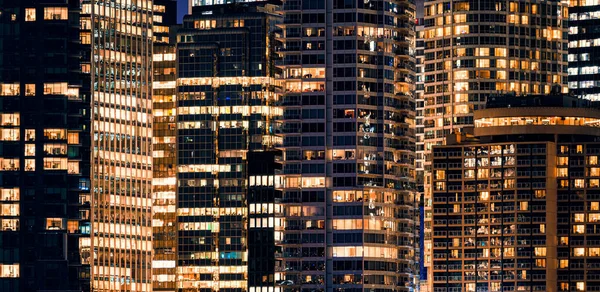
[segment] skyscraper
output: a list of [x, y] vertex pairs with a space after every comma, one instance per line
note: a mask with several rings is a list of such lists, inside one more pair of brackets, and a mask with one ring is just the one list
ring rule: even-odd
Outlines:
[[[274, 120], [282, 114], [278, 106], [278, 81], [274, 78], [278, 69], [274, 67], [277, 23], [281, 21], [281, 15], [275, 11], [277, 7], [266, 3], [226, 4], [212, 3], [193, 7], [193, 13], [184, 18], [183, 28], [177, 33], [178, 87], [177, 110], [177, 269], [177, 287], [179, 291], [226, 291], [235, 292], [248, 290], [248, 229], [258, 216], [254, 213], [253, 220], [248, 221], [248, 212], [259, 203], [262, 211], [262, 202], [247, 198], [249, 187], [257, 188], [255, 175], [250, 177], [248, 162], [249, 152], [270, 150], [281, 139], [274, 136]], [[274, 220], [264, 220], [260, 219], [260, 227], [264, 223], [274, 229]], [[265, 175], [267, 187], [272, 175]]]
[[[424, 17], [424, 62], [425, 66], [424, 81], [423, 127], [424, 131], [424, 201], [426, 205], [425, 221], [432, 217], [427, 206], [431, 199], [431, 146], [443, 144], [444, 137], [453, 132], [462, 132], [473, 125], [473, 111], [483, 107], [487, 96], [500, 92], [513, 92], [518, 95], [527, 94], [547, 94], [552, 91], [566, 93], [567, 75], [567, 4], [560, 1], [535, 1], [531, 2], [509, 1], [490, 2], [474, 1], [453, 1], [429, 0], [425, 2]], [[426, 252], [424, 256], [427, 262], [431, 263], [431, 254]], [[432, 250], [427, 241], [425, 251]], [[427, 231], [424, 238], [431, 236]]]
[[600, 31], [597, 20], [600, 16], [600, 3], [593, 1], [570, 1], [569, 12], [569, 30], [568, 34], [569, 46], [569, 52], [568, 57], [569, 67], [568, 71], [569, 79], [568, 87], [573, 94], [581, 98], [592, 100], [596, 101], [600, 99], [600, 84], [598, 81], [600, 78], [599, 65], [600, 67], [600, 40], [597, 36]]
[[92, 277], [92, 291], [150, 291], [152, 287], [151, 279], [152, 235], [152, 98], [152, 50], [153, 0], [109, 0], [90, 1], [84, 0], [82, 5], [85, 16], [83, 22], [91, 28], [92, 126], [92, 245], [93, 250]]
[[1, 0], [0, 5], [0, 93], [0, 255], [0, 291], [76, 291], [89, 290], [91, 253], [90, 248], [90, 162], [89, 157], [90, 135], [90, 89], [89, 68], [81, 61], [90, 54], [86, 50], [85, 42], [89, 42], [89, 35], [80, 29], [80, 1], [45, 2], [25, 0]]
[[177, 18], [176, 7], [178, 1], [170, 0], [154, 0], [154, 15], [153, 36], [154, 40], [153, 55], [153, 138], [153, 158], [152, 201], [153, 215], [152, 219], [153, 239], [152, 279], [153, 285], [153, 291], [175, 291], [177, 250], [176, 239], [177, 226], [176, 207], [176, 70], [176, 39], [175, 34]]
[[475, 138], [449, 136], [447, 146], [438, 146], [433, 149], [433, 183], [432, 281], [433, 291], [491, 291], [594, 291], [600, 289], [598, 277], [600, 246], [596, 232], [600, 207], [600, 170], [598, 166], [600, 109], [574, 97], [552, 96], [535, 96], [520, 98], [505, 95], [488, 98], [487, 109], [475, 111]]
[[277, 250], [275, 244], [275, 214], [275, 201], [280, 197], [279, 192], [275, 190], [275, 176], [280, 169], [280, 165], [277, 161], [281, 156], [280, 151], [270, 151], [256, 152], [248, 152], [248, 192], [247, 196], [248, 208], [248, 228], [247, 232], [248, 244], [248, 291], [257, 292], [265, 292], [272, 291], [276, 284], [274, 275], [275, 273], [275, 261]]
[[276, 243], [280, 248], [275, 276], [279, 291], [408, 291], [414, 288], [417, 269], [415, 252], [418, 248], [415, 233], [418, 229], [418, 199], [415, 195], [414, 166], [414, 85], [414, 3], [407, 1], [356, 1], [288, 0], [283, 3], [284, 14], [282, 60], [283, 77], [286, 82], [282, 99], [283, 117], [279, 130], [283, 138], [281, 175], [277, 176], [275, 186], [282, 191], [281, 203], [276, 205]]

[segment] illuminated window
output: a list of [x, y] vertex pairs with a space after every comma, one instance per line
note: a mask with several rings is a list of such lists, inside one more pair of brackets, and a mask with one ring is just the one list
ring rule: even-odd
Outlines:
[[546, 196], [546, 191], [544, 190], [535, 190], [535, 198], [539, 199], [547, 197]]
[[513, 251], [515, 251], [513, 247], [509, 247], [511, 248], [504, 248], [503, 251], [504, 256], [509, 257], [513, 257], [515, 256], [515, 252]]
[[15, 96], [20, 95], [20, 87], [19, 83], [0, 83], [0, 96]]
[[506, 57], [507, 55], [507, 49], [505, 48], [495, 48], [494, 50], [496, 58], [497, 57]]
[[535, 262], [535, 266], [538, 267], [546, 267], [546, 260], [544, 259], [536, 259]]
[[36, 12], [35, 8], [26, 8], [25, 11], [25, 21], [27, 22], [36, 21]]
[[79, 144], [79, 133], [73, 133], [69, 132], [68, 135], [68, 144]]
[[33, 159], [25, 159], [25, 171], [35, 171], [35, 160]]
[[67, 20], [68, 18], [68, 9], [65, 7], [45, 7], [44, 10], [44, 20]]
[[476, 51], [475, 54], [477, 56], [489, 56], [490, 51], [489, 48], [476, 48], [475, 51]]
[[591, 202], [590, 205], [590, 210], [595, 211], [599, 211], [600, 209], [600, 202]]
[[477, 177], [480, 179], [484, 179], [489, 177], [489, 169], [479, 169], [477, 170], [478, 174]]
[[569, 163], [569, 157], [559, 157], [558, 160], [558, 165], [563, 166], [567, 166]]
[[80, 173], [79, 162], [77, 161], [69, 161], [68, 164], [68, 173], [71, 174], [76, 174]]
[[87, 32], [81, 32], [80, 35], [80, 40], [82, 44], [91, 44], [91, 33]]
[[46, 229], [49, 230], [62, 230], [65, 228], [65, 224], [66, 219], [60, 218], [47, 218], [46, 221]]
[[18, 128], [15, 128], [11, 129], [1, 129], [0, 132], [0, 141], [18, 141], [20, 137], [20, 132]]
[[523, 201], [519, 203], [519, 210], [522, 211], [528, 210], [528, 203], [527, 201]]
[[18, 278], [19, 276], [19, 264], [0, 264], [0, 278]]
[[464, 34], [468, 34], [469, 32], [469, 26], [467, 25], [459, 25], [454, 27], [454, 33], [455, 35]]
[[496, 60], [496, 68], [503, 69], [507, 68], [507, 61], [502, 59], [498, 59], [500, 60]]
[[480, 200], [485, 201], [489, 200], [489, 196], [490, 198], [489, 192], [480, 192]]
[[45, 83], [44, 86], [44, 95], [66, 95], [68, 91], [68, 87], [66, 82], [62, 82], [64, 83]]
[[585, 231], [585, 225], [574, 225], [573, 228], [573, 233], [576, 234], [583, 234]]
[[66, 155], [67, 153], [67, 146], [64, 144], [45, 144], [44, 147], [44, 153], [47, 155]]
[[469, 79], [469, 72], [465, 70], [459, 70], [461, 71], [456, 71], [452, 74], [454, 74], [454, 79], [457, 80], [464, 80]]
[[33, 129], [26, 129], [25, 132], [25, 141], [35, 141], [35, 130]]
[[89, 64], [81, 64], [81, 69], [82, 73], [90, 73], [91, 71], [91, 65]]
[[466, 14], [457, 14], [455, 15], [454, 16], [454, 22], [457, 23], [462, 23], [466, 22]]
[[579, 214], [574, 214], [574, 222], [581, 223], [583, 223], [585, 219], [585, 214], [581, 213], [577, 213]]
[[0, 215], [5, 216], [19, 216], [20, 214], [20, 209], [19, 204], [0, 204]]
[[470, 9], [470, 3], [468, 2], [455, 2], [453, 5], [454, 11], [469, 11]]
[[20, 114], [18, 113], [11, 113], [9, 114], [0, 114], [0, 126], [19, 126], [20, 124]]
[[20, 189], [18, 188], [11, 188], [7, 189], [1, 189], [0, 192], [0, 201], [18, 201], [20, 198]]
[[535, 256], [546, 256], [546, 247], [535, 247], [534, 252]]
[[461, 239], [459, 238], [454, 238], [453, 241], [453, 246], [456, 247], [460, 247], [461, 245]]
[[490, 60], [488, 59], [477, 59], [477, 67], [480, 68], [489, 68], [490, 66]]
[[0, 222], [1, 230], [4, 231], [18, 231], [19, 229], [19, 219], [2, 219]]
[[62, 129], [44, 129], [44, 137], [49, 140], [64, 140], [66, 135], [66, 130]]
[[577, 282], [576, 285], [576, 291], [585, 291], [585, 283], [583, 282]]
[[35, 88], [35, 84], [26, 84], [25, 87], [25, 96], [35, 96], [35, 92], [36, 92]]
[[568, 175], [568, 168], [557, 168], [557, 177], [567, 177]]
[[583, 179], [575, 179], [574, 182], [574, 187], [577, 188], [584, 188], [585, 184], [585, 180]]
[[68, 233], [78, 233], [79, 229], [79, 222], [75, 220], [69, 220], [67, 223], [67, 229]]
[[567, 259], [565, 260], [560, 260], [559, 263], [559, 268], [568, 268], [569, 264], [569, 260]]
[[453, 207], [453, 212], [456, 213], [460, 213], [461, 211], [461, 205], [459, 204], [454, 204]]
[[67, 168], [67, 158], [51, 158], [45, 157], [44, 160], [44, 169], [47, 170], [66, 170]]
[[436, 182], [435, 190], [440, 191], [446, 190], [445, 189], [445, 183], [443, 182]]
[[19, 159], [1, 158], [0, 159], [0, 171], [18, 171], [20, 168], [20, 164]]

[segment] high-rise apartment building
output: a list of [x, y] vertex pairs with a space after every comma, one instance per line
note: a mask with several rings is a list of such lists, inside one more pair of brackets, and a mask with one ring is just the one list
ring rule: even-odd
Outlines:
[[599, 70], [600, 62], [600, 39], [598, 36], [600, 29], [598, 25], [598, 19], [600, 19], [600, 4], [596, 1], [580, 1], [574, 0], [569, 2], [569, 30], [568, 34], [569, 46], [568, 63], [569, 61], [568, 76], [569, 81], [568, 86], [570, 91], [575, 95], [582, 98], [596, 101], [600, 99], [600, 74]]
[[425, 2], [425, 70], [426, 118], [428, 147], [439, 142], [453, 130], [471, 126], [473, 110], [484, 105], [486, 96], [499, 92], [514, 92], [518, 94], [549, 94], [554, 84], [561, 86], [560, 92], [566, 93], [566, 83], [567, 25], [568, 5], [559, 1], [536, 1], [527, 3], [515, 1], [488, 2], [472, 1], [449, 1], [436, 0]]
[[153, 213], [152, 218], [153, 240], [152, 277], [153, 291], [176, 291], [176, 266], [177, 254], [176, 235], [177, 231], [176, 202], [176, 81], [176, 40], [174, 36], [177, 22], [176, 14], [177, 0], [154, 0], [154, 15], [153, 36], [154, 40], [153, 55], [153, 138], [153, 154], [152, 203]]
[[[274, 229], [274, 220], [257, 220], [259, 216], [253, 214], [249, 222], [249, 213], [259, 205], [262, 213], [263, 202], [248, 198], [249, 189], [261, 186], [274, 185], [273, 175], [259, 175], [260, 182], [256, 181], [259, 172], [253, 175], [255, 169], [248, 165], [250, 152], [268, 150], [279, 143], [280, 138], [274, 136], [274, 120], [282, 114], [278, 106], [278, 82], [275, 78], [278, 69], [274, 67], [277, 26], [282, 19], [274, 6], [266, 3], [255, 3], [212, 5], [198, 5], [193, 7], [193, 13], [184, 18], [183, 28], [177, 34], [178, 85], [177, 108], [177, 243], [176, 283], [178, 291], [256, 291], [255, 287], [248, 287], [248, 277], [266, 269], [248, 271], [248, 239], [257, 226]], [[272, 205], [265, 202], [266, 212], [274, 212]]]
[[282, 60], [283, 77], [286, 81], [282, 99], [283, 118], [278, 130], [282, 132], [282, 169], [274, 185], [282, 191], [280, 203], [275, 206], [276, 225], [275, 242], [279, 247], [275, 277], [280, 291], [409, 291], [416, 286], [418, 240], [415, 235], [418, 229], [418, 199], [415, 195], [414, 166], [415, 135], [413, 127], [415, 118], [414, 105], [414, 3], [409, 1], [380, 1], [286, 0], [283, 5], [284, 14]]
[[[535, 1], [531, 2], [513, 1], [486, 2], [471, 0], [461, 1], [426, 0], [424, 10], [424, 90], [423, 117], [424, 139], [424, 186], [425, 222], [431, 218], [430, 208], [431, 192], [431, 146], [443, 144], [445, 136], [453, 132], [463, 132], [465, 128], [473, 127], [473, 111], [483, 107], [487, 96], [501, 92], [513, 92], [518, 95], [531, 94], [547, 94], [551, 92], [567, 93], [567, 28], [568, 4], [560, 1]], [[425, 265], [431, 265], [430, 242], [425, 242]], [[428, 223], [425, 223], [425, 238], [429, 238]]]
[[91, 29], [91, 42], [92, 116], [91, 130], [92, 140], [92, 236], [93, 260], [91, 272], [93, 291], [151, 291], [152, 237], [152, 90], [153, 0], [83, 0], [82, 5], [84, 14], [82, 23]]
[[600, 110], [579, 99], [572, 97], [538, 95], [533, 97], [496, 96], [488, 98], [487, 109], [474, 112], [475, 137], [449, 136], [447, 145], [433, 147], [433, 188], [432, 279], [433, 291], [492, 291], [595, 291], [600, 289], [600, 281], [598, 276], [600, 247], [597, 230], [600, 214], [600, 170], [598, 166]]
[[91, 54], [85, 49], [90, 37], [80, 27], [80, 1], [59, 1], [1, 0], [0, 5], [0, 259], [0, 291], [85, 291], [90, 289], [90, 265], [92, 258], [90, 247], [90, 161], [89, 157], [90, 135], [90, 86], [89, 67], [81, 62]]

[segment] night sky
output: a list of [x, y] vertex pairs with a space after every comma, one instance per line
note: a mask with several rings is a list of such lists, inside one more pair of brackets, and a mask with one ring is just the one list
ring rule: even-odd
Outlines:
[[177, 11], [178, 17], [178, 23], [182, 23], [183, 16], [187, 14], [188, 2], [188, 0], [177, 0], [178, 2], [178, 13]]

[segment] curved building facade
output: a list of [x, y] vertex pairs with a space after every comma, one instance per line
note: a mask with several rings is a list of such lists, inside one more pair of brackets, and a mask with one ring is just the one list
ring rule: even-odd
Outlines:
[[[429, 226], [431, 190], [431, 150], [434, 145], [442, 145], [445, 137], [455, 131], [461, 132], [473, 126], [473, 112], [484, 107], [488, 95], [504, 92], [512, 92], [518, 95], [534, 94], [567, 93], [567, 35], [568, 4], [560, 1], [459, 1], [425, 1], [424, 18], [424, 96], [423, 115], [425, 166], [424, 192], [425, 196], [426, 221], [425, 226]], [[431, 264], [430, 241], [425, 241], [425, 265]], [[427, 231], [425, 237], [431, 236]]]
[[[448, 291], [599, 291], [600, 281], [596, 275], [599, 266], [600, 242], [596, 231], [600, 216], [600, 168], [598, 164], [600, 149], [600, 110], [572, 97], [543, 96], [531, 104], [520, 98], [502, 98], [494, 104], [488, 102], [486, 110], [475, 111], [475, 137], [449, 135], [446, 146], [437, 146], [433, 149], [432, 192], [432, 281], [433, 291], [443, 292]], [[549, 103], [543, 100], [553, 100], [559, 103]]]
[[418, 200], [415, 195], [414, 168], [414, 97], [414, 3], [410, 1], [298, 1], [284, 1], [284, 33], [281, 65], [286, 82], [282, 98], [283, 120], [276, 129], [282, 136], [282, 168], [276, 179], [276, 187], [283, 192], [276, 205], [275, 245], [279, 246], [275, 276], [279, 291], [397, 291], [409, 291], [414, 288], [417, 258]]

